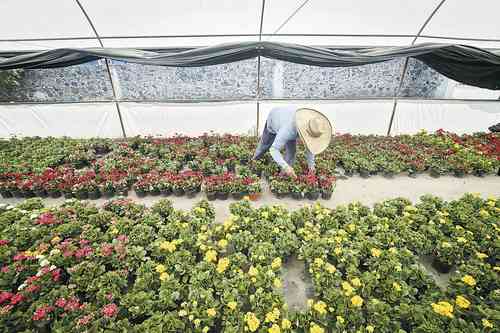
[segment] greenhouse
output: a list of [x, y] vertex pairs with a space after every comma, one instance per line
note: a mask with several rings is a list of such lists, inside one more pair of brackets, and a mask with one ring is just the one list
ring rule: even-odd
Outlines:
[[395, 0], [367, 1], [258, 0], [246, 1], [148, 1], [86, 0], [37, 2], [3, 0], [0, 4], [0, 332], [357, 332], [466, 332], [499, 332], [500, 320], [500, 30], [498, 1], [423, 0], [404, 3]]

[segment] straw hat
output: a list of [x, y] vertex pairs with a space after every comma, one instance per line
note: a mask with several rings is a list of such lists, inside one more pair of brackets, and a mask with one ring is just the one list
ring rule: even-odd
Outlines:
[[301, 108], [296, 111], [296, 124], [299, 135], [307, 148], [312, 154], [316, 155], [324, 151], [329, 146], [333, 131], [332, 126], [328, 118], [318, 111], [306, 108]]

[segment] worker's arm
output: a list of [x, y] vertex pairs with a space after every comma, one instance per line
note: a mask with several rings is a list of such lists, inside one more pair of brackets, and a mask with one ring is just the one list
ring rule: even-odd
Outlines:
[[315, 157], [307, 148], [306, 150], [306, 156], [308, 167], [310, 172], [314, 172], [315, 170]]
[[291, 166], [288, 165], [284, 159], [280, 151], [289, 140], [290, 140], [291, 136], [290, 131], [286, 128], [281, 128], [276, 135], [276, 137], [269, 151], [272, 157], [277, 164], [281, 167], [283, 171], [289, 173]]

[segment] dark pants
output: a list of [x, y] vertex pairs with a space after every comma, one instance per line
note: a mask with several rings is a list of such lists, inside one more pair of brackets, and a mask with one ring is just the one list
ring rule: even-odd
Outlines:
[[[267, 122], [266, 122], [259, 144], [254, 155], [253, 159], [258, 159], [262, 157], [271, 147], [274, 142], [276, 135], [270, 132], [267, 127]], [[285, 148], [286, 152], [285, 153], [284, 159], [288, 165], [292, 166], [295, 162], [296, 150], [296, 140], [291, 140], [286, 143]]]

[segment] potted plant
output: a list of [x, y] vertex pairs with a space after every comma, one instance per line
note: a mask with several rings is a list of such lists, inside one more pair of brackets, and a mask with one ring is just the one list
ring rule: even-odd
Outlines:
[[276, 175], [278, 176], [273, 176], [270, 180], [270, 189], [273, 194], [275, 194], [278, 199], [284, 198], [285, 197], [290, 194], [291, 190], [290, 182], [290, 178], [286, 176]]
[[310, 200], [316, 200], [318, 199], [320, 195], [320, 191], [318, 181], [318, 179], [315, 174], [311, 173], [308, 174], [303, 176], [299, 176], [298, 178], [298, 182], [302, 183], [304, 189], [305, 197]]
[[110, 180], [106, 180], [108, 181], [104, 181], [99, 187], [102, 194], [105, 198], [110, 198], [114, 196], [116, 192], [116, 190], [114, 182]]
[[320, 175], [318, 180], [319, 182], [319, 186], [321, 190], [321, 195], [322, 199], [326, 200], [330, 199], [334, 190], [336, 183], [336, 176]]
[[200, 192], [201, 188], [202, 179], [202, 175], [201, 172], [197, 171], [185, 171], [178, 174], [181, 178], [183, 184], [182, 184], [184, 191], [189, 198], [192, 198], [196, 196], [196, 194]]

